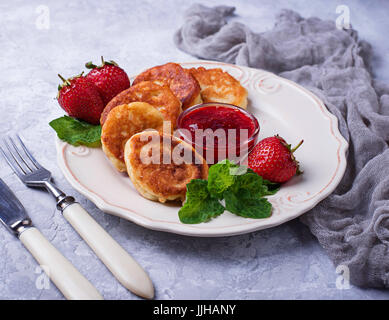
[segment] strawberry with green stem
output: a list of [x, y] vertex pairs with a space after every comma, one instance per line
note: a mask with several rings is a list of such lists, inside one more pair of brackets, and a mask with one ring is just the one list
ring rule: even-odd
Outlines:
[[250, 153], [248, 159], [248, 166], [265, 179], [277, 183], [283, 183], [289, 180], [294, 176], [302, 173], [299, 169], [299, 164], [294, 155], [294, 152], [303, 144], [303, 139], [295, 148], [291, 148], [291, 145], [286, 143], [284, 139], [277, 135], [275, 136], [266, 138], [259, 142]]
[[70, 116], [83, 120], [91, 124], [99, 124], [101, 114], [104, 108], [104, 104], [96, 87], [92, 82], [83, 76], [83, 72], [80, 75], [67, 79], [58, 74], [63, 83], [58, 86], [58, 93], [57, 98], [60, 105]]
[[102, 63], [99, 67], [90, 62], [86, 62], [85, 67], [92, 70], [85, 77], [93, 83], [94, 83], [97, 88], [102, 99], [105, 106], [112, 98], [113, 98], [119, 93], [126, 89], [130, 87], [130, 81], [127, 74], [123, 69], [118, 66], [118, 64], [111, 60], [109, 61], [104, 61], [103, 57], [101, 57]]

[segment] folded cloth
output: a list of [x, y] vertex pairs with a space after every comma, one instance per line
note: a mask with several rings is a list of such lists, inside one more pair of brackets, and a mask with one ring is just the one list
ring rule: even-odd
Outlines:
[[307, 225], [334, 262], [335, 266], [342, 265], [348, 266], [351, 284], [367, 287], [389, 287], [389, 151], [388, 147], [389, 135], [389, 86], [373, 80], [369, 67], [372, 51], [369, 44], [359, 40], [355, 30], [338, 30], [333, 21], [323, 21], [317, 18], [303, 18], [294, 11], [284, 10], [278, 15], [273, 30], [261, 33], [254, 33], [242, 23], [227, 20], [233, 15], [235, 8], [226, 6], [210, 8], [200, 5], [194, 5], [187, 11], [184, 25], [175, 33], [174, 40], [177, 46], [184, 51], [201, 58], [221, 61], [268, 70], [298, 83], [310, 90], [323, 100], [329, 110], [338, 118], [340, 131], [349, 143], [348, 160], [346, 172], [341, 182], [334, 192], [309, 212], [301, 217], [301, 221]]

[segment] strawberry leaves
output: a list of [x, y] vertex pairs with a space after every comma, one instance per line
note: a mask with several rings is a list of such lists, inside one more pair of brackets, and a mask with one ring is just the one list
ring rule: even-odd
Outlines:
[[119, 65], [114, 61], [113, 60], [105, 61], [102, 55], [101, 58], [101, 65], [98, 66], [92, 63], [94, 62], [90, 61], [86, 63], [85, 62], [85, 67], [88, 69], [102, 68], [106, 65], [110, 65], [117, 66]]

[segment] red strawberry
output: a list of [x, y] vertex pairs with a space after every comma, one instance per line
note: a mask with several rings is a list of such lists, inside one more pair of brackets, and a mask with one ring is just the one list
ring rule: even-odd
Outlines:
[[100, 117], [104, 107], [103, 102], [95, 85], [87, 79], [81, 75], [65, 80], [61, 75], [57, 75], [64, 81], [58, 88], [58, 101], [60, 105], [70, 116], [81, 119], [92, 124], [99, 124]]
[[298, 161], [294, 157], [293, 152], [303, 143], [303, 139], [293, 150], [291, 147], [284, 139], [277, 135], [277, 136], [265, 138], [256, 145], [249, 155], [248, 160], [248, 166], [265, 179], [277, 183], [282, 183], [287, 181], [297, 174], [300, 174]]
[[105, 105], [114, 97], [119, 93], [126, 89], [130, 87], [130, 81], [125, 71], [122, 69], [112, 60], [107, 62], [101, 57], [102, 61], [102, 65], [97, 66], [89, 62], [84, 65], [89, 69], [93, 69], [85, 77], [95, 84]]

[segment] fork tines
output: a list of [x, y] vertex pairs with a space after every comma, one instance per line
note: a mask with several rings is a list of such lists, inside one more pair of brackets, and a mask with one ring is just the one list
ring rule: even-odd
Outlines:
[[[11, 167], [14, 171], [19, 177], [33, 172], [36, 170], [42, 168], [39, 164], [28, 150], [21, 139], [19, 135], [16, 135], [16, 140], [9, 137], [3, 139], [3, 146], [0, 146], [0, 150], [6, 160]], [[14, 141], [17, 140], [17, 142]]]

